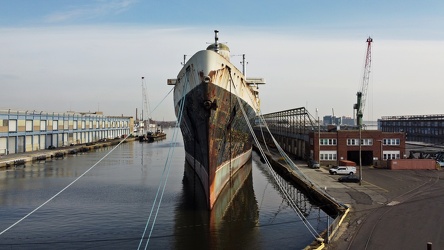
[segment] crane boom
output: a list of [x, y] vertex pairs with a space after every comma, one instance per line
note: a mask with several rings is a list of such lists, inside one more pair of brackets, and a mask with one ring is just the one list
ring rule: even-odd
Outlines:
[[371, 65], [371, 44], [374, 40], [370, 37], [368, 37], [367, 41], [366, 39], [367, 45], [367, 50], [364, 69], [363, 80], [361, 88], [359, 92], [357, 92], [357, 102], [354, 106], [354, 109], [356, 109], [357, 125], [362, 127], [363, 113], [365, 107], [367, 91], [369, 80], [370, 71]]
[[146, 84], [143, 76], [142, 78], [142, 96], [143, 104], [142, 115], [142, 119], [140, 120], [144, 120], [148, 119], [148, 120], [152, 117], [148, 117], [152, 114], [149, 113], [151, 112], [149, 108], [149, 104], [147, 96]]

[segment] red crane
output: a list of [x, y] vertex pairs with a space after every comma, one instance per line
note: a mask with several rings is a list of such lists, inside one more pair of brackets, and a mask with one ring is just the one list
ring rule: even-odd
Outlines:
[[371, 44], [374, 40], [370, 37], [368, 37], [367, 41], [366, 39], [367, 45], [367, 51], [366, 55], [364, 73], [363, 78], [363, 82], [361, 88], [359, 92], [357, 92], [357, 103], [353, 105], [356, 110], [357, 124], [360, 128], [362, 126], [363, 114], [364, 109], [365, 107], [367, 91], [369, 81], [369, 77], [371, 65]]

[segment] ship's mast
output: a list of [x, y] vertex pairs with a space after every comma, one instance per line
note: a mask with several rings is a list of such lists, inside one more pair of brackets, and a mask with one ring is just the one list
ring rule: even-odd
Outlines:
[[218, 36], [218, 32], [219, 32], [218, 30], [214, 30], [215, 34], [215, 52], [217, 52], [218, 54], [219, 48], [218, 39], [219, 41]]
[[245, 54], [242, 54], [242, 63], [241, 61], [242, 67], [242, 72], [246, 80], [246, 64], [247, 62], [245, 60]]

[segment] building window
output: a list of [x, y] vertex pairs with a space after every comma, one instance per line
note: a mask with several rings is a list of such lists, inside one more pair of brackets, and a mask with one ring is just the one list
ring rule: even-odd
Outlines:
[[[373, 144], [373, 139], [361, 139], [361, 145], [366, 146], [372, 146]], [[348, 146], [352, 146], [359, 145], [359, 139], [347, 139], [347, 144]]]
[[33, 121], [31, 120], [26, 120], [26, 126], [25, 124], [26, 128], [27, 133], [28, 132], [32, 132], [33, 130]]
[[333, 138], [322, 138], [324, 139], [320, 139], [320, 145], [335, 145], [337, 144], [337, 140]]
[[46, 129], [47, 121], [45, 120], [41, 120], [40, 125], [40, 131], [46, 131]]
[[17, 120], [9, 120], [8, 127], [8, 131], [11, 132], [17, 132]]
[[371, 146], [373, 145], [373, 139], [363, 139], [361, 140], [362, 144], [362, 145]]
[[356, 139], [347, 139], [347, 145], [349, 146], [358, 145], [357, 142], [358, 144], [358, 140]]
[[337, 158], [337, 152], [335, 151], [320, 151], [320, 160], [327, 161], [335, 161]]
[[359, 145], [359, 139], [347, 139], [347, 145], [352, 146]]
[[383, 160], [398, 159], [400, 159], [400, 151], [383, 151]]
[[383, 139], [383, 145], [400, 145], [400, 139]]
[[52, 129], [53, 131], [57, 131], [58, 129], [58, 120], [54, 120], [52, 124]]

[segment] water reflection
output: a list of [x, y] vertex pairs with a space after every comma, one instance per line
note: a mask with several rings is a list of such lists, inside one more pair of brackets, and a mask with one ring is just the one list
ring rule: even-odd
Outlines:
[[290, 198], [290, 199], [297, 207], [302, 213], [305, 217], [311, 215], [309, 214], [316, 213], [320, 208], [314, 204], [305, 194], [294, 185], [289, 182], [279, 175], [275, 175], [277, 178], [273, 177], [273, 176], [266, 164], [258, 164], [258, 168], [267, 179], [270, 184], [277, 190], [279, 191], [279, 194], [287, 205], [291, 207], [290, 202], [285, 196], [281, 189], [282, 188]]
[[208, 211], [208, 206], [204, 197], [204, 191], [197, 177], [191, 167], [186, 164], [184, 168], [183, 189], [183, 194], [180, 204], [177, 208], [175, 222], [176, 248], [184, 249], [220, 249], [251, 248], [256, 244], [258, 236], [258, 232], [257, 228], [259, 215], [258, 207], [253, 188], [252, 169], [251, 159], [236, 175], [223, 190], [216, 203], [212, 211]]

